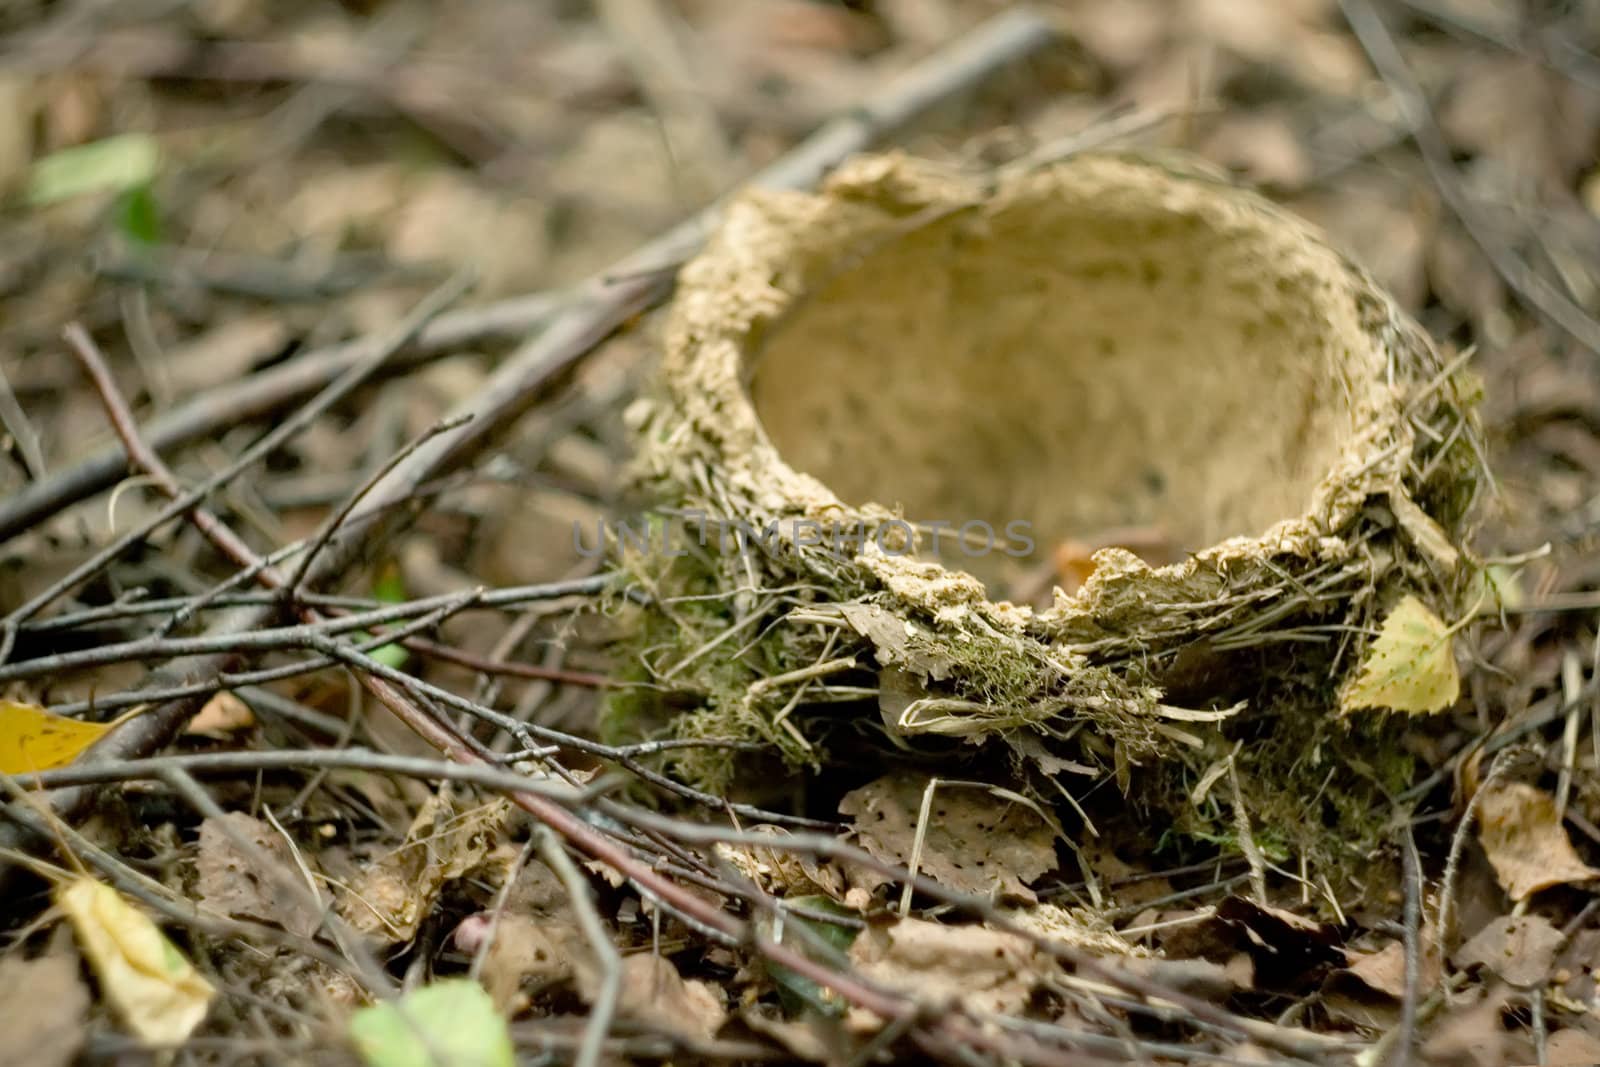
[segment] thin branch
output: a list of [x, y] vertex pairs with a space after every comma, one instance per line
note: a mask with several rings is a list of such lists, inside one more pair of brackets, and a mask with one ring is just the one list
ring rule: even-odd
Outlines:
[[358, 748], [319, 750], [278, 750], [173, 754], [126, 760], [109, 760], [73, 765], [23, 776], [6, 776], [22, 785], [54, 789], [62, 786], [107, 784], [160, 779], [173, 768], [195, 776], [317, 769], [350, 769], [427, 780], [458, 781], [494, 790], [527, 792], [544, 795], [565, 804], [598, 795], [605, 790], [577, 790], [488, 764], [461, 764], [439, 759], [391, 755]]
[[331, 908], [326, 906], [306, 885], [288, 874], [277, 860], [258, 844], [233, 825], [226, 813], [183, 767], [169, 765], [161, 770], [160, 778], [192, 807], [202, 817], [210, 820], [257, 869], [266, 872], [278, 890], [286, 893], [309, 912], [318, 916], [319, 927], [325, 927], [357, 970], [366, 989], [376, 997], [394, 996], [394, 986], [363, 941]]
[[152, 517], [117, 538], [0, 621], [0, 664], [6, 661], [14, 644], [17, 626], [94, 574], [167, 522], [189, 511], [220, 487], [294, 437], [361, 384], [410, 341], [424, 325], [465, 292], [470, 283], [470, 275], [460, 273], [423, 300], [393, 332], [387, 341], [319, 392], [315, 398], [245, 451], [239, 458], [189, 491], [182, 493]]
[[441, 420], [409, 442], [398, 452], [383, 464], [351, 494], [328, 518], [310, 539], [294, 570], [284, 583], [284, 592], [290, 604], [298, 604], [305, 591], [305, 581], [318, 555], [331, 539], [341, 531], [355, 509], [365, 497], [369, 490], [424, 444], [438, 435], [463, 425], [472, 417], [469, 412]]
[[593, 952], [601, 971], [600, 989], [592, 1004], [582, 1043], [574, 1067], [597, 1067], [618, 1006], [622, 985], [622, 962], [620, 954], [607, 932], [596, 908], [592, 888], [582, 876], [557, 837], [546, 825], [534, 829], [540, 855], [562, 883], [581, 929]]
[[[267, 416], [317, 392], [383, 348], [389, 339], [380, 335], [304, 352], [286, 362], [200, 395], [148, 424], [144, 433], [152, 448], [162, 453], [213, 436], [218, 430]], [[564, 293], [535, 293], [476, 308], [445, 312], [424, 326], [384, 370], [404, 370], [472, 343], [497, 338], [516, 341], [538, 330], [568, 299]], [[0, 501], [0, 544], [65, 508], [113, 486], [127, 473], [127, 457], [121, 449], [112, 445]]]
[[1392, 1067], [1408, 1067], [1412, 1062], [1417, 1023], [1421, 975], [1421, 921], [1422, 869], [1411, 821], [1408, 816], [1402, 826], [1402, 856], [1405, 899], [1404, 904], [1404, 984], [1400, 1021], [1392, 1058], [1389, 1062]]
[[46, 464], [38, 436], [16, 396], [2, 367], [0, 367], [0, 423], [12, 437], [26, 473], [35, 486], [46, 477]]

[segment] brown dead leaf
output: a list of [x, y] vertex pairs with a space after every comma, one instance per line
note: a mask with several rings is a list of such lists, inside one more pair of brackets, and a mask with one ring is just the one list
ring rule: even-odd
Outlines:
[[785, 1019], [779, 1011], [759, 1002], [742, 1005], [738, 1019], [754, 1031], [775, 1041], [790, 1053], [803, 1061], [834, 1064], [848, 1062], [852, 1051], [851, 1042], [836, 1019], [818, 1012], [807, 1012], [794, 1020]]
[[[1344, 951], [1348, 966], [1331, 974], [1318, 995], [1332, 1017], [1346, 1024], [1374, 1033], [1386, 1031], [1397, 1025], [1406, 991], [1404, 943], [1391, 941], [1375, 952]], [[1437, 986], [1442, 974], [1441, 959], [1436, 937], [1430, 925], [1421, 930], [1421, 952], [1418, 991], [1424, 997]]]
[[1555, 956], [1564, 942], [1564, 937], [1548, 920], [1538, 915], [1527, 914], [1519, 916], [1508, 916], [1487, 926], [1457, 950], [1454, 960], [1458, 967], [1482, 965], [1512, 986], [1529, 988], [1543, 984], [1549, 977]]
[[[847, 887], [844, 878], [838, 870], [829, 864], [818, 862], [802, 853], [758, 846], [717, 844], [714, 851], [738, 871], [770, 893], [793, 896], [821, 894], [842, 902]], [[746, 832], [776, 837], [789, 836], [790, 830], [769, 824], [758, 824], [748, 828]]]
[[1600, 871], [1585, 864], [1575, 851], [1558, 815], [1555, 799], [1544, 791], [1520, 782], [1497, 781], [1487, 784], [1480, 796], [1479, 839], [1500, 883], [1513, 901], [1520, 901], [1545, 888], [1598, 878]]
[[[515, 881], [505, 899], [505, 911], [541, 918], [566, 917], [570, 915], [568, 891], [557, 875], [542, 860], [534, 859], [514, 873]], [[499, 846], [486, 857], [485, 866], [510, 874], [522, 851], [517, 845], [508, 842]], [[504, 881], [503, 877], [489, 880], [496, 897]]]
[[1397, 182], [1386, 176], [1359, 173], [1340, 180], [1337, 191], [1325, 191], [1294, 199], [1293, 208], [1323, 228], [1409, 310], [1419, 310], [1427, 292], [1424, 256], [1437, 210], [1432, 204], [1416, 202], [1426, 185]]
[[1095, 549], [1080, 541], [1066, 540], [1057, 545], [1052, 554], [1052, 563], [1060, 588], [1069, 595], [1075, 595], [1086, 583], [1098, 565], [1093, 557]]
[[209, 700], [188, 724], [184, 732], [189, 735], [225, 739], [231, 734], [254, 727], [256, 721], [252, 710], [232, 692], [220, 691]]
[[[642, 953], [622, 959], [622, 987], [618, 1004], [619, 1016], [693, 1042], [702, 1043], [711, 1040], [728, 1018], [723, 995], [708, 983], [697, 980], [685, 980], [670, 960], [650, 953]], [[578, 990], [591, 1005], [599, 994], [601, 976], [592, 963], [579, 965]]]
[[1139, 66], [1158, 51], [1171, 29], [1171, 6], [1158, 0], [1125, 0], [1112, 4], [1083, 0], [1072, 4], [1072, 31], [1095, 58], [1115, 71]]
[[1509, 1033], [1502, 1022], [1511, 990], [1503, 986], [1492, 989], [1474, 990], [1451, 1011], [1432, 1025], [1431, 1034], [1421, 1047], [1424, 1062], [1441, 1067], [1503, 1067], [1507, 1064], [1533, 1063], [1535, 1059], [1530, 1042], [1525, 1036]]
[[1452, 92], [1439, 113], [1440, 127], [1456, 148], [1491, 157], [1514, 172], [1553, 187], [1567, 187], [1586, 166], [1593, 164], [1592, 143], [1600, 108], [1592, 94], [1533, 57], [1509, 52], [1490, 52], [1463, 62]]
[[14, 957], [0, 959], [0, 1019], [5, 1020], [4, 1040], [0, 1042], [0, 1067], [63, 1067], [74, 1062], [86, 1036], [84, 1025], [90, 997], [81, 977], [78, 959], [70, 953], [54, 953], [30, 960]]
[[1149, 877], [1150, 872], [1128, 863], [1117, 854], [1112, 844], [1104, 839], [1088, 839], [1078, 842], [1078, 852], [1100, 881], [1102, 889], [1112, 896], [1119, 907], [1134, 908], [1170, 895], [1174, 887], [1166, 877]]
[[1318, 994], [1320, 1003], [1331, 1019], [1343, 1025], [1373, 1034], [1383, 1033], [1397, 1025], [1401, 1014], [1399, 1005], [1388, 997], [1372, 993], [1357, 985], [1352, 987], [1337, 982], [1324, 987]]
[[[1505, 320], [1506, 292], [1505, 283], [1479, 247], [1460, 225], [1440, 225], [1427, 247], [1426, 270], [1430, 287], [1442, 304], [1473, 322], [1482, 332]], [[1529, 361], [1529, 365], [1543, 367], [1548, 361]], [[1521, 394], [1513, 392], [1519, 402]]]
[[[230, 812], [221, 819], [208, 818], [201, 824], [197, 857], [198, 891], [202, 902], [228, 916], [270, 922], [303, 937], [313, 936], [321, 924], [321, 916], [295, 895], [288, 893], [281, 884], [281, 876], [302, 881], [287, 843], [271, 826], [242, 812]], [[234, 842], [221, 823], [246, 838], [277, 863], [278, 873], [266, 869]]]
[[544, 206], [537, 200], [507, 196], [485, 188], [453, 172], [435, 171], [405, 198], [389, 235], [388, 252], [395, 260], [416, 262], [473, 263], [479, 272], [478, 293], [491, 296], [534, 288], [539, 283], [548, 241]]
[[331, 249], [338, 249], [349, 237], [364, 240], [381, 239], [407, 194], [407, 169], [398, 164], [377, 164], [354, 166], [347, 163], [322, 170], [303, 171], [295, 193], [278, 211], [283, 222], [303, 237]]
[[475, 807], [444, 790], [425, 801], [401, 846], [368, 866], [337, 902], [340, 913], [359, 931], [398, 942], [410, 939], [445, 884], [474, 870], [493, 852], [512, 812], [510, 802], [502, 798]]
[[884, 665], [898, 665], [920, 677], [938, 681], [949, 677], [955, 665], [950, 661], [915, 643], [911, 623], [876, 605], [863, 603], [849, 603], [836, 606], [834, 610], [859, 634], [873, 643], [879, 662]]
[[1206, 157], [1228, 167], [1251, 183], [1283, 190], [1293, 190], [1304, 186], [1313, 174], [1313, 164], [1306, 147], [1287, 113], [1264, 112], [1228, 116], [1221, 120], [1201, 149]]
[[[1396, 1000], [1405, 996], [1405, 945], [1395, 940], [1376, 952], [1364, 953], [1348, 952], [1349, 965], [1342, 973], [1355, 979], [1368, 989]], [[1425, 993], [1437, 981], [1441, 970], [1436, 947], [1434, 952], [1425, 955], [1418, 988]]]
[[525, 987], [537, 991], [572, 979], [574, 954], [583, 951], [581, 936], [570, 920], [559, 922], [531, 917], [506, 911], [492, 927], [487, 914], [471, 915], [458, 926], [453, 936], [456, 948], [472, 955], [479, 951], [485, 938], [493, 936], [484, 958], [482, 981], [497, 1009], [511, 1018], [527, 1007]]
[[1558, 1031], [1550, 1036], [1547, 1042], [1545, 1064], [1549, 1067], [1591, 1067], [1600, 1062], [1600, 1039], [1576, 1027]]
[[[948, 926], [916, 919], [903, 919], [890, 926], [867, 928], [852, 944], [849, 957], [862, 976], [874, 982], [906, 991], [931, 1004], [958, 1003], [973, 1011], [1008, 1013], [1018, 1011], [1027, 1003], [1038, 983], [1054, 969], [1052, 961], [1039, 958], [1031, 943], [1017, 935], [976, 926]], [[852, 1021], [864, 1024], [869, 1020], [852, 1017]]]
[[282, 350], [291, 339], [291, 329], [282, 315], [266, 312], [231, 317], [205, 333], [171, 349], [162, 361], [168, 384], [179, 396], [201, 391], [242, 377]]
[[488, 940], [482, 974], [485, 989], [501, 1012], [512, 1018], [527, 1008], [529, 993], [572, 980], [575, 975], [575, 961], [588, 950], [570, 908], [568, 892], [560, 880], [542, 861], [534, 859], [518, 870], [508, 891], [503, 883], [523, 851], [507, 841], [493, 849], [474, 873], [474, 882], [481, 881], [496, 903], [504, 902], [496, 922], [490, 910], [471, 915], [461, 921], [452, 935], [457, 950], [475, 956]]
[[[1055, 832], [1039, 815], [1020, 802], [1002, 800], [985, 791], [947, 784], [936, 789], [919, 860], [919, 872], [950, 888], [964, 893], [987, 894], [995, 892], [1032, 903], [1038, 898], [1025, 884], [1056, 868]], [[927, 779], [919, 775], [901, 773], [882, 778], [847, 794], [838, 806], [841, 814], [852, 816], [859, 842], [873, 857], [907, 866], [914, 848], [918, 818]]]

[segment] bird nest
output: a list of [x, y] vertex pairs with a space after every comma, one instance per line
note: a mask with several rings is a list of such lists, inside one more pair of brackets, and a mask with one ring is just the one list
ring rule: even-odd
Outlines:
[[[612, 724], [633, 732], [661, 722], [682, 736], [764, 741], [794, 764], [859, 763], [884, 750], [956, 755], [963, 742], [1006, 745], [1021, 772], [1075, 795], [1089, 776], [1113, 775], [1128, 796], [1188, 819], [1224, 814], [1206, 788], [1224, 766], [1240, 771], [1263, 821], [1303, 822], [1308, 788], [1344, 761], [1382, 794], [1409, 778], [1401, 712], [1436, 711], [1455, 694], [1436, 677], [1421, 696], [1406, 689], [1406, 648], [1373, 647], [1398, 604], [1443, 624], [1471, 613], [1484, 583], [1463, 548], [1466, 518], [1482, 476], [1474, 384], [1372, 280], [1307, 223], [1187, 161], [1104, 153], [974, 175], [895, 154], [854, 159], [814, 194], [750, 192], [734, 200], [704, 251], [683, 269], [665, 332], [659, 392], [634, 410], [641, 474], [659, 503], [646, 536], [620, 539], [623, 563], [655, 598], [630, 619], [637, 684], [612, 701]], [[725, 784], [741, 765], [727, 752], [686, 754], [684, 769], [703, 782]], [[1326, 819], [1347, 823], [1376, 797], [1328, 789]]]

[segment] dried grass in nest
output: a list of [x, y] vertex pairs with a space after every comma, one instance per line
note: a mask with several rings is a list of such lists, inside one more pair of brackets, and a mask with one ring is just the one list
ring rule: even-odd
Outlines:
[[[1003, 741], [1047, 775], [1064, 758], [1115, 775], [1126, 794], [1136, 767], [1163, 769], [1135, 799], [1192, 819], [1192, 787], [1236, 747], [1244, 794], [1263, 820], [1305, 825], [1306, 797], [1342, 758], [1380, 792], [1404, 780], [1408, 766], [1383, 712], [1340, 716], [1339, 699], [1386, 609], [1410, 593], [1448, 620], [1465, 611], [1478, 576], [1461, 544], [1482, 473], [1473, 384], [1374, 282], [1306, 223], [1186, 161], [1106, 153], [976, 175], [893, 154], [852, 160], [816, 194], [750, 192], [733, 204], [705, 252], [684, 269], [666, 330], [660, 396], [636, 409], [641, 472], [667, 509], [710, 516], [711, 535], [676, 559], [659, 550], [624, 553], [627, 565], [662, 599], [634, 620], [638, 688], [619, 699], [613, 719], [633, 730], [665, 712], [679, 734], [764, 739], [793, 763], [859, 762], [880, 745], [921, 746], [934, 736]], [[1114, 547], [1097, 552], [1086, 584], [1037, 609], [994, 597], [1026, 565], [997, 551], [969, 560], [946, 538], [941, 562], [899, 544], [900, 520], [1026, 522], [1039, 552], [1109, 527], [1159, 528], [1172, 543], [1166, 566]], [[1341, 821], [1370, 806], [1366, 787], [1340, 785], [1326, 801], [1328, 820]], [[866, 533], [862, 544], [810, 544], [795, 519]], [[777, 534], [745, 551], [721, 551], [718, 522]], [[735, 770], [726, 757], [698, 755], [688, 772], [716, 785]]]

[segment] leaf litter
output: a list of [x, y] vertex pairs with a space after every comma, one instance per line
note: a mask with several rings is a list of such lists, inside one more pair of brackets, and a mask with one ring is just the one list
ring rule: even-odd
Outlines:
[[7, 1019], [6, 1041], [0, 1045], [0, 1065], [7, 1067], [66, 1067], [75, 1062], [86, 1038], [84, 1027], [90, 1004], [90, 993], [81, 978], [79, 962], [71, 952], [53, 951], [32, 959], [9, 957], [0, 961], [0, 1017]]
[[[201, 902], [224, 915], [272, 922], [301, 937], [312, 937], [322, 924], [322, 916], [301, 896], [284, 891], [284, 879], [302, 880], [288, 843], [271, 826], [242, 812], [228, 812], [220, 818], [208, 819], [199, 826], [196, 890]], [[233, 838], [236, 834], [255, 846], [254, 850], [242, 849]]]
[[[900, 774], [880, 779], [848, 793], [839, 804], [840, 814], [852, 817], [856, 837], [866, 850], [879, 859], [908, 867], [916, 856], [918, 871], [958, 892], [1031, 901], [1038, 899], [1027, 884], [1056, 868], [1056, 830], [1032, 804], [1019, 797], [996, 796], [993, 788]], [[931, 802], [924, 813], [924, 801], [931, 791]]]
[[[1060, 5], [1071, 48], [1030, 61], [903, 142], [966, 167], [1075, 131], [1117, 99], [1181, 112], [1145, 144], [1193, 150], [1325, 225], [1434, 336], [1473, 345], [1500, 495], [1477, 542], [1518, 562], [1473, 559], [1381, 493], [1362, 505], [1417, 550], [1404, 583], [1374, 590], [1362, 634], [1322, 627], [1318, 586], [1291, 641], [1334, 648], [1357, 673], [1336, 703], [1340, 724], [1283, 760], [1308, 772], [1291, 811], [1270, 807], [1240, 782], [1269, 895], [1244, 899], [1228, 790], [1204, 791], [1190, 813], [1155, 819], [1120, 746], [1063, 757], [1032, 736], [1008, 748], [1042, 778], [1022, 782], [959, 735], [913, 736], [944, 684], [964, 668], [870, 603], [839, 616], [877, 655], [876, 668], [799, 686], [805, 698], [854, 694], [870, 717], [822, 701], [825, 751], [849, 753], [850, 775], [780, 770], [751, 755], [757, 783], [722, 797], [762, 811], [738, 816], [640, 785], [602, 795], [742, 832], [740, 843], [625, 838], [683, 888], [820, 966], [904, 992], [921, 1022], [892, 1021], [735, 940], [717, 937], [612, 863], [588, 865], [604, 934], [624, 955], [608, 1058], [860, 1060], [869, 1047], [901, 1061], [963, 1058], [928, 1018], [1030, 1028], [1062, 1056], [1117, 1047], [1150, 1061], [1164, 1040], [1195, 1054], [1337, 1063], [1403, 1039], [1405, 897], [1390, 829], [1409, 810], [1423, 858], [1416, 1056], [1429, 1063], [1593, 1063], [1596, 760], [1590, 743], [1596, 571], [1589, 527], [1600, 478], [1594, 362], [1536, 312], [1527, 273], [1593, 308], [1596, 109], [1574, 50], [1600, 45], [1584, 15], [1493, 3], [1380, 6], [1426, 90], [1456, 173], [1432, 174], [1405, 136], [1410, 124], [1333, 3], [1144, 1]], [[567, 286], [684, 216], [711, 174], [736, 179], [921, 54], [969, 33], [992, 5], [923, 0], [846, 5], [708, 0], [671, 4], [665, 70], [632, 69], [628, 18], [482, 0], [438, 20], [385, 3], [275, 9], [250, 0], [77, 26], [83, 40], [0, 82], [0, 177], [8, 239], [0, 268], [6, 387], [0, 501], [110, 440], [103, 415], [58, 345], [65, 321], [87, 319], [147, 430], [165, 411], [394, 322], [433, 273], [476, 259], [490, 300]], [[274, 860], [270, 873], [155, 780], [113, 784], [68, 847], [98, 847], [236, 926], [230, 935], [164, 917], [158, 930], [128, 892], [68, 882], [69, 940], [40, 893], [6, 887], [8, 951], [0, 960], [0, 1006], [35, 1063], [67, 1062], [82, 1042], [177, 1040], [201, 1032], [245, 1063], [262, 1025], [237, 990], [286, 1009], [267, 1024], [282, 1058], [402, 1065], [576, 1056], [601, 978], [563, 882], [537, 860], [518, 868], [527, 825], [460, 787], [435, 788], [359, 765], [369, 751], [433, 755], [387, 713], [331, 672], [217, 696], [168, 751], [182, 757], [350, 751], [354, 766], [201, 774], [232, 827]], [[403, 597], [570, 576], [569, 521], [611, 513], [622, 492], [623, 408], [643, 382], [649, 320], [535, 404], [525, 426], [463, 486], [439, 482], [420, 529], [393, 553]], [[448, 398], [409, 355], [215, 504], [259, 546], [306, 535], [402, 443], [479, 389], [527, 326], [473, 337], [451, 353]], [[143, 635], [136, 602], [215, 586], [236, 572], [187, 529], [157, 535], [50, 612], [107, 611], [98, 621], [21, 632], [3, 666]], [[144, 678], [129, 665], [40, 672], [0, 715], [0, 772], [71, 768], [129, 705], [99, 708]], [[555, 612], [447, 620], [427, 634], [485, 659], [599, 673], [635, 688], [605, 629], [567, 603]], [[21, 604], [155, 502], [138, 482], [61, 512], [6, 545], [0, 606]], [[496, 674], [406, 651], [402, 671], [548, 730], [601, 734], [594, 694], [559, 681]], [[1033, 592], [1106, 580], [1121, 566], [1181, 563], [1184, 546], [1106, 524], [1050, 544]], [[309, 871], [408, 993], [378, 1008], [307, 909], [270, 887]], [[1040, 950], [1041, 938], [1253, 1022], [1283, 1022], [1239, 1041]], [[1387, 829], [1340, 860], [1356, 881], [1323, 884], [1292, 835], [1353, 818]], [[1370, 797], [1353, 816], [1328, 778], [1345, 731], [1385, 734]], [[260, 431], [249, 413], [162, 453], [196, 482]], [[1490, 778], [1464, 830], [1477, 743], [1534, 745], [1546, 758], [1523, 783]], [[535, 758], [506, 755], [531, 743], [477, 726], [470, 741], [523, 768], [623, 766], [573, 747]], [[1212, 684], [1214, 650], [1192, 648], [1159, 681], [1167, 707]], [[1183, 722], [1206, 768], [1226, 759], [1238, 723]], [[978, 914], [903, 887], [911, 861], [938, 888], [991, 900]], [[672, 63], [703, 81], [699, 115], [672, 111]], [[1000, 793], [944, 781], [920, 817], [930, 775], [1003, 782], [1054, 819]], [[673, 605], [695, 632], [717, 634], [699, 588]], [[377, 1022], [369, 1043], [332, 1047], [348, 1016]], [[755, 663], [775, 649], [756, 629], [726, 648]], [[1450, 892], [1461, 932], [1440, 947], [1433, 924]], [[0, 32], [36, 29], [27, 3], [0, 13]], [[691, 760], [653, 753], [645, 763], [677, 775]], [[1383, 566], [1394, 546], [1380, 534], [1366, 549]], [[380, 565], [342, 588], [379, 589]], [[335, 1024], [312, 1038], [291, 1013]], [[1223, 672], [1255, 670], [1249, 646]], [[769, 821], [800, 812], [821, 826]]]
[[1600, 879], [1600, 871], [1581, 860], [1563, 825], [1554, 796], [1525, 783], [1492, 781], [1483, 786], [1478, 837], [1502, 887], [1513, 901], [1523, 901], [1537, 892], [1556, 886]]

